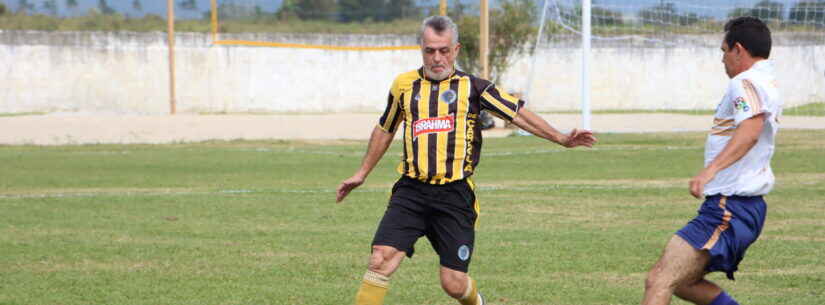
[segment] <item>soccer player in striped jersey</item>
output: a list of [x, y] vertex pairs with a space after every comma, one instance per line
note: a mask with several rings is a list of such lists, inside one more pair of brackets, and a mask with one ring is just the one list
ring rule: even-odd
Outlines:
[[731, 281], [747, 249], [760, 235], [765, 219], [767, 206], [763, 198], [774, 186], [774, 176], [770, 166], [782, 103], [779, 92], [775, 85], [772, 63], [768, 59], [771, 48], [771, 33], [762, 21], [753, 17], [739, 17], [725, 24], [725, 36], [721, 46], [726, 73], [731, 79], [726, 93], [717, 107], [712, 128], [705, 145], [705, 167], [690, 180], [689, 191], [695, 197], [704, 199], [697, 216], [675, 234], [668, 243], [660, 259], [651, 269], [646, 280], [643, 305], [669, 305], [673, 294], [696, 305], [739, 305], [734, 299], [714, 283], [704, 279], [708, 272], [723, 271]]
[[372, 133], [366, 154], [360, 167], [354, 175], [341, 183], [337, 190], [337, 202], [342, 201], [350, 191], [361, 185], [388, 148], [395, 134], [403, 123], [403, 156], [398, 168], [401, 177], [394, 185], [387, 209], [375, 234], [367, 271], [355, 298], [356, 305], [382, 305], [392, 276], [405, 256], [412, 257], [416, 240], [426, 235], [440, 259], [440, 280], [444, 291], [463, 305], [485, 304], [475, 282], [466, 274], [474, 252], [475, 223], [478, 217], [479, 207], [474, 194], [474, 184], [470, 178], [479, 162], [482, 140], [482, 136], [478, 120], [481, 110], [486, 110], [538, 136], [567, 147], [592, 146], [596, 140], [590, 131], [573, 130], [567, 135], [560, 133], [539, 116], [524, 108], [524, 102], [508, 94], [488, 81], [456, 70], [453, 65], [460, 49], [457, 27], [448, 16], [433, 16], [424, 20], [420, 32], [423, 67], [399, 75], [392, 84], [387, 101], [386, 109]]

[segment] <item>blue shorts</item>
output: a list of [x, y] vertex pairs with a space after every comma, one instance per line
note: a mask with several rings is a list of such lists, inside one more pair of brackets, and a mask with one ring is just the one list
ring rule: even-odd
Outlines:
[[729, 279], [734, 280], [733, 273], [738, 270], [738, 265], [743, 258], [748, 247], [756, 241], [762, 230], [767, 211], [765, 202], [761, 196], [746, 197], [713, 195], [708, 196], [698, 211], [698, 215], [675, 234], [681, 237], [698, 250], [707, 250], [712, 258], [706, 268], [707, 272], [724, 271]]

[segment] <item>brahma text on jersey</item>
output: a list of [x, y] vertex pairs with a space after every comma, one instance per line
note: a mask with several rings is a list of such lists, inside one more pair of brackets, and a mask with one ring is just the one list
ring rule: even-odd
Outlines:
[[432, 133], [443, 132], [449, 132], [454, 130], [455, 124], [455, 119], [453, 115], [446, 116], [422, 119], [418, 120], [413, 123], [413, 129], [414, 137], [418, 137], [419, 135]]

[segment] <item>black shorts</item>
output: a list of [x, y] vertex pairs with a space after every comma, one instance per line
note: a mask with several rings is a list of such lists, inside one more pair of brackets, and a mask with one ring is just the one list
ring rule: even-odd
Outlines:
[[442, 185], [434, 185], [418, 181], [404, 176], [394, 185], [388, 207], [379, 225], [372, 244], [390, 246], [406, 253], [409, 258], [413, 256], [415, 242], [422, 236], [426, 236], [440, 257], [440, 264], [445, 267], [467, 273], [474, 246], [475, 223], [477, 219], [477, 207], [474, 192], [469, 182], [461, 180]]

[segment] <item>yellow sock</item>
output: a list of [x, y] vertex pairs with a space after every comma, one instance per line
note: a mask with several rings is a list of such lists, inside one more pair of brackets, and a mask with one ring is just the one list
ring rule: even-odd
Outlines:
[[383, 301], [389, 287], [389, 278], [373, 271], [367, 271], [355, 299], [355, 305], [383, 305]]
[[478, 291], [475, 280], [471, 279], [468, 275], [468, 281], [466, 290], [463, 297], [459, 299], [459, 303], [463, 305], [479, 305]]

